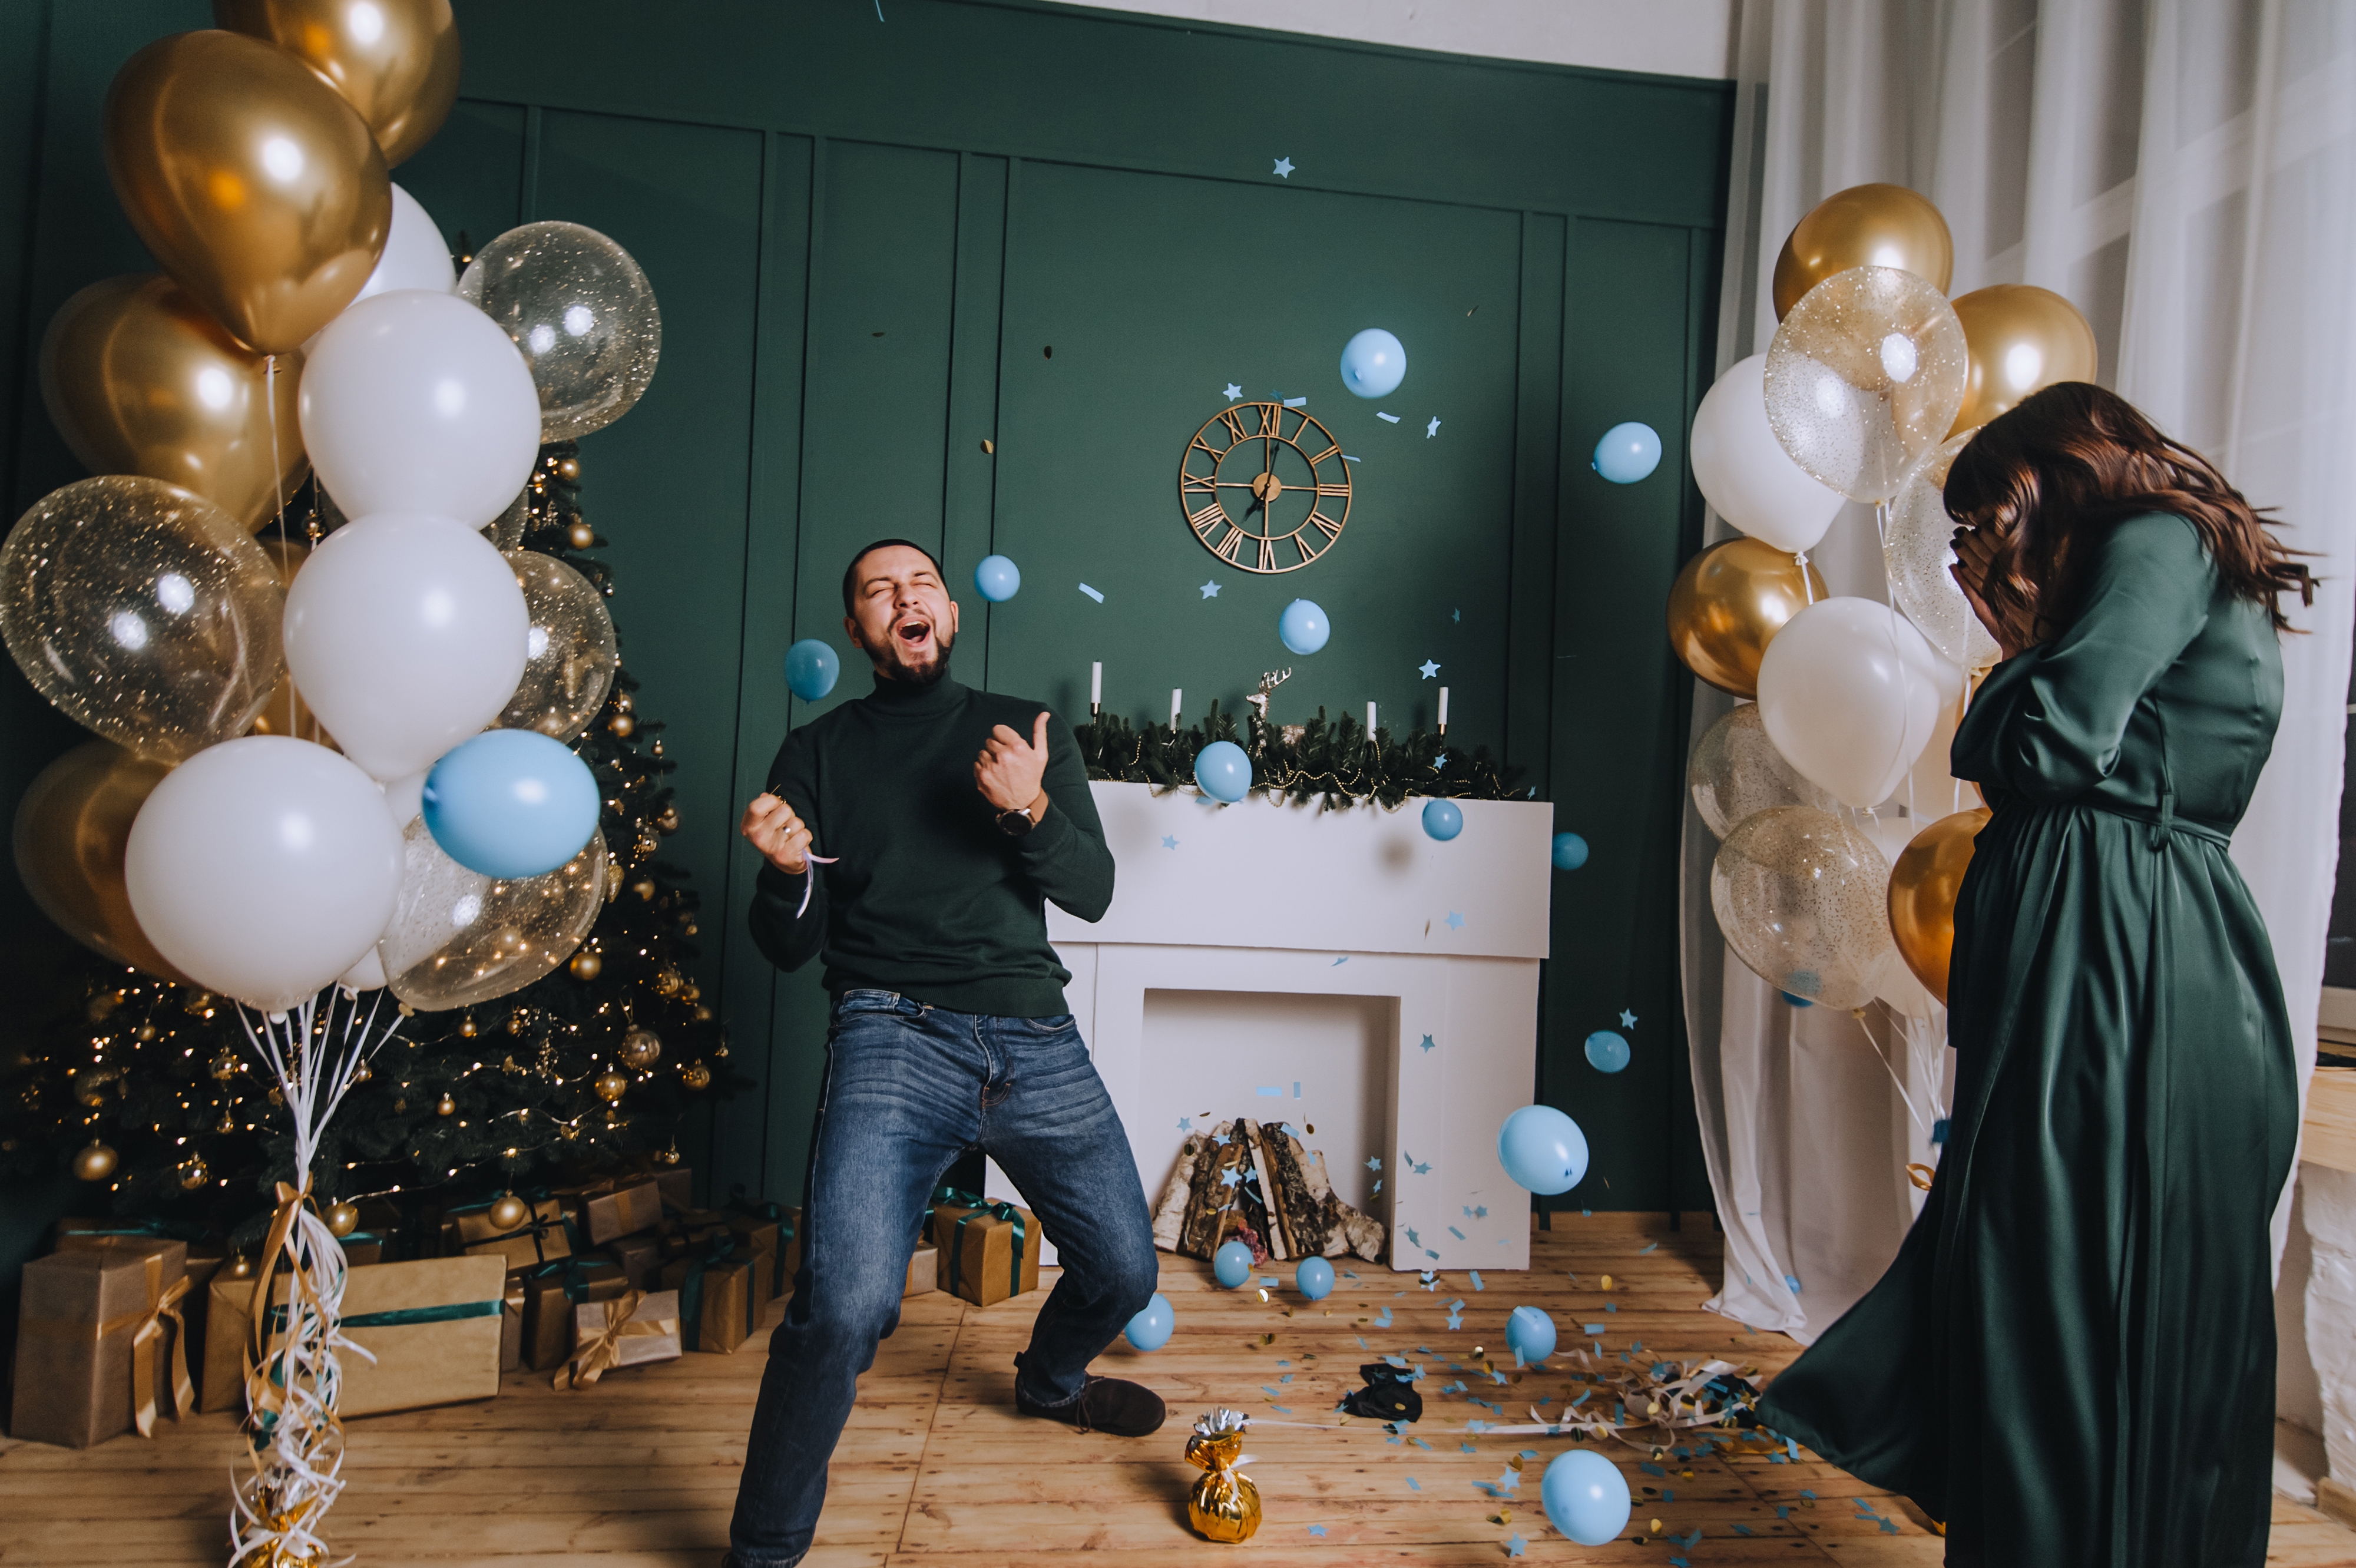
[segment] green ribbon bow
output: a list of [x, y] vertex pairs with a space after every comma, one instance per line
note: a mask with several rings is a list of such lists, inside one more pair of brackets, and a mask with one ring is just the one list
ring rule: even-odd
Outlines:
[[518, 1271], [518, 1277], [527, 1280], [539, 1280], [557, 1276], [569, 1301], [577, 1305], [587, 1300], [587, 1271], [591, 1268], [609, 1269], [621, 1273], [619, 1265], [604, 1259], [589, 1260], [577, 1255], [567, 1259], [552, 1260]]

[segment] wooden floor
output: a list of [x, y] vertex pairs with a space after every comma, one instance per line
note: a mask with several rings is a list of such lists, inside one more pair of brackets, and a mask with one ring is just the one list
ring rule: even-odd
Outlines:
[[[837, 1455], [811, 1568], [914, 1563], [949, 1555], [994, 1568], [1065, 1563], [1076, 1552], [1130, 1568], [1202, 1568], [1223, 1558], [1186, 1528], [1183, 1435], [1195, 1412], [1215, 1404], [1325, 1421], [1362, 1360], [1390, 1351], [1430, 1365], [1429, 1392], [1479, 1345], [1494, 1352], [1512, 1305], [1543, 1305], [1568, 1332], [1601, 1321], [1612, 1352], [1641, 1339], [1648, 1358], [1720, 1357], [1772, 1372], [1796, 1354], [1793, 1345], [1697, 1310], [1718, 1275], [1719, 1246], [1705, 1222], [1677, 1231], [1567, 1215], [1537, 1237], [1531, 1273], [1447, 1274], [1431, 1294], [1408, 1276], [1364, 1267], [1323, 1305], [1281, 1291], [1218, 1292], [1195, 1262], [1165, 1259], [1162, 1286], [1177, 1307], [1177, 1336], [1151, 1357], [1118, 1347], [1098, 1368], [1153, 1385], [1172, 1404], [1173, 1423], [1145, 1440], [1111, 1440], [1012, 1414], [1011, 1358], [1026, 1341], [1038, 1294], [976, 1311], [942, 1294], [916, 1298], [880, 1354]], [[593, 1390], [556, 1394], [542, 1377], [517, 1376], [496, 1402], [355, 1421], [348, 1428], [348, 1491], [332, 1517], [330, 1541], [370, 1568], [415, 1563], [510, 1568], [593, 1560], [598, 1568], [712, 1567], [722, 1552], [762, 1359], [760, 1338], [734, 1357], [704, 1355], [612, 1375]], [[1676, 1463], [1659, 1477], [1639, 1472], [1640, 1454], [1619, 1450], [1639, 1505], [1622, 1541], [1581, 1549], [1548, 1529], [1535, 1497], [1538, 1471], [1564, 1440], [1465, 1435], [1466, 1418], [1505, 1419], [1456, 1395], [1429, 1395], [1425, 1418], [1404, 1443], [1368, 1422], [1317, 1430], [1258, 1429], [1248, 1441], [1266, 1519], [1247, 1553], [1262, 1564], [1503, 1563], [1518, 1537], [1531, 1563], [1852, 1564], [1938, 1564], [1943, 1544], [1914, 1509], [1817, 1462], [1774, 1464], [1762, 1454]], [[78, 1453], [24, 1443], [0, 1449], [0, 1564], [214, 1565], [223, 1562], [228, 1482], [241, 1449], [230, 1418], [216, 1414]], [[2356, 1563], [2356, 1536], [2313, 1510], [2277, 1498], [2270, 1565]], [[1514, 1412], [1569, 1383], [1550, 1371], [1496, 1392]], [[1524, 1450], [1534, 1451], [1516, 1502], [1483, 1495]], [[1702, 1532], [1693, 1546], [1626, 1539], [1658, 1520], [1662, 1537]], [[1447, 1303], [1462, 1297], [1462, 1328], [1449, 1330]]]

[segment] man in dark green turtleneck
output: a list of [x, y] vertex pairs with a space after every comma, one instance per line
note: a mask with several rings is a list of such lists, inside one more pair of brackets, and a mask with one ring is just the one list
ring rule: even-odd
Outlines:
[[737, 1568], [786, 1568], [808, 1552], [825, 1491], [826, 1466], [878, 1340], [894, 1327], [906, 1264], [928, 1197], [953, 1160], [979, 1147], [1009, 1174], [1057, 1247], [1064, 1273], [1040, 1312], [1013, 1383], [1018, 1411], [1119, 1435], [1144, 1435], [1162, 1423], [1162, 1402], [1141, 1385], [1089, 1375], [1086, 1367], [1149, 1302], [1159, 1280], [1149, 1215], [1127, 1137], [1063, 999], [1066, 972], [1045, 937], [1044, 901], [1093, 921], [1109, 906], [1115, 870], [1070, 729], [1034, 703], [969, 690], [948, 677], [958, 616], [937, 562], [919, 545], [888, 539], [860, 552], [844, 575], [845, 631], [874, 666], [874, 690], [790, 734], [741, 830], [765, 858], [750, 918], [755, 942], [784, 970], [821, 956], [833, 1014], [801, 1230], [804, 1259], [786, 1319], [773, 1337], [740, 1486], [728, 1562]]

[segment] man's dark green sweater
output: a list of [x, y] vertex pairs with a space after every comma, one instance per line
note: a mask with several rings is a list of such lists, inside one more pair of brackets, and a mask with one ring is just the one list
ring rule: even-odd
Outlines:
[[1062, 988], [1070, 979], [1045, 937], [1044, 899], [1085, 920], [1099, 919], [1110, 904], [1115, 870], [1071, 730], [1051, 715], [1044, 788], [1051, 803], [1033, 831], [1018, 838], [1003, 834], [974, 779], [974, 761], [997, 724], [1030, 739], [1044, 704], [969, 690], [945, 677], [925, 688], [878, 679], [874, 690], [788, 735], [767, 781], [812, 831], [814, 854], [834, 856], [798, 919], [804, 878], [763, 865], [751, 913], [751, 929], [762, 951], [782, 969], [795, 969], [822, 951], [828, 993], [873, 986], [959, 1012], [1039, 1018], [1068, 1011]]

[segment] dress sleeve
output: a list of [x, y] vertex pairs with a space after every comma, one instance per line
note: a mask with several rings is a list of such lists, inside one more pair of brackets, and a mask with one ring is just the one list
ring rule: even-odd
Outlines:
[[2215, 583], [2215, 570], [2191, 524], [2171, 514], [2152, 513], [2119, 521], [2099, 543], [2083, 613], [2059, 638], [1999, 664], [1975, 697], [1955, 738], [1952, 757], [1954, 774], [2039, 802], [2061, 801], [2083, 793], [2112, 774], [2135, 706], [2204, 627]]
[[[764, 861], [757, 875], [749, 923], [757, 949], [781, 970], [792, 971], [806, 963], [822, 949], [828, 920], [829, 902], [825, 867], [811, 865], [814, 880], [806, 909], [802, 906], [806, 877], [790, 875]], [[812, 831], [814, 851], [824, 832], [816, 805], [815, 771], [809, 748], [790, 735], [772, 765], [767, 789], [785, 800]]]

